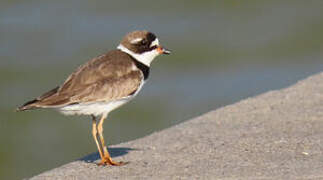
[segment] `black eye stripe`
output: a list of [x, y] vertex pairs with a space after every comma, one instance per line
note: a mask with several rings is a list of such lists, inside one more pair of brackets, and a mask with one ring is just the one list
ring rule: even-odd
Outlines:
[[147, 39], [150, 43], [154, 41], [156, 38], [156, 36], [152, 33], [148, 33], [147, 35]]
[[152, 33], [147, 33], [143, 38], [142, 40], [137, 43], [133, 44], [131, 44], [130, 49], [134, 52], [139, 54], [149, 51], [151, 51], [157, 48], [157, 46], [155, 45], [151, 47], [150, 47], [153, 41], [154, 41], [158, 38]]
[[155, 45], [150, 48], [151, 49], [156, 49], [157, 47], [157, 45]]

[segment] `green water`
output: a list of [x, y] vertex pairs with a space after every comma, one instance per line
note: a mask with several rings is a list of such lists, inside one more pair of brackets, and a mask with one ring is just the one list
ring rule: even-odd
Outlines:
[[184, 121], [209, 111], [270, 90], [286, 87], [310, 75], [323, 70], [323, 1], [297, 1], [293, 0], [279, 1], [250, 0], [246, 1], [231, 0], [227, 1], [123, 1], [114, 2], [80, 1], [18, 1], [0, 1], [0, 134], [0, 179], [19, 179], [32, 176], [97, 151], [90, 133], [90, 117], [64, 116], [54, 111], [43, 110], [19, 113], [14, 112], [15, 107], [60, 84], [76, 67], [90, 59], [116, 47], [124, 34], [135, 29], [146, 29], [156, 33], [162, 44], [174, 52], [171, 56], [158, 57], [152, 64], [151, 78], [135, 100], [113, 112], [105, 123], [105, 137], [109, 144], [116, 144], [141, 137]]

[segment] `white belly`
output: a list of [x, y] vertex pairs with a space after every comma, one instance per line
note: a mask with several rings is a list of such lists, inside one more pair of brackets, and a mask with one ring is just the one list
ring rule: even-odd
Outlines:
[[60, 112], [66, 115], [92, 115], [97, 116], [101, 115], [105, 113], [109, 113], [111, 111], [117, 108], [131, 100], [133, 98], [126, 98], [119, 100], [106, 103], [107, 102], [101, 102], [82, 104], [76, 104], [63, 107], [58, 109]]
[[107, 102], [98, 102], [79, 104], [74, 104], [58, 108], [58, 110], [62, 113], [66, 115], [92, 115], [97, 116], [101, 115], [105, 113], [108, 113], [124, 104], [128, 102], [136, 96], [142, 87], [144, 83], [144, 81], [142, 81], [137, 91], [132, 95], [115, 101]]

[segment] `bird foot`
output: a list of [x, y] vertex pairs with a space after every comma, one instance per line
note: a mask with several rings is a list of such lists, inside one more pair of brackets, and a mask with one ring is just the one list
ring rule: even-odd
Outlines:
[[110, 158], [106, 158], [102, 159], [100, 163], [96, 164], [99, 166], [104, 166], [108, 165], [117, 166], [121, 166], [129, 163], [127, 162], [122, 162], [122, 161], [120, 162], [116, 162], [114, 161]]

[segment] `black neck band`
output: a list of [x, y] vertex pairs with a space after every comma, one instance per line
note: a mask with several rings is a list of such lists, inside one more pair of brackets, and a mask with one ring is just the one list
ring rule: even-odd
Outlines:
[[132, 57], [137, 67], [138, 68], [142, 71], [144, 76], [144, 80], [146, 80], [148, 78], [150, 70], [150, 67], [140, 62], [134, 58]]

